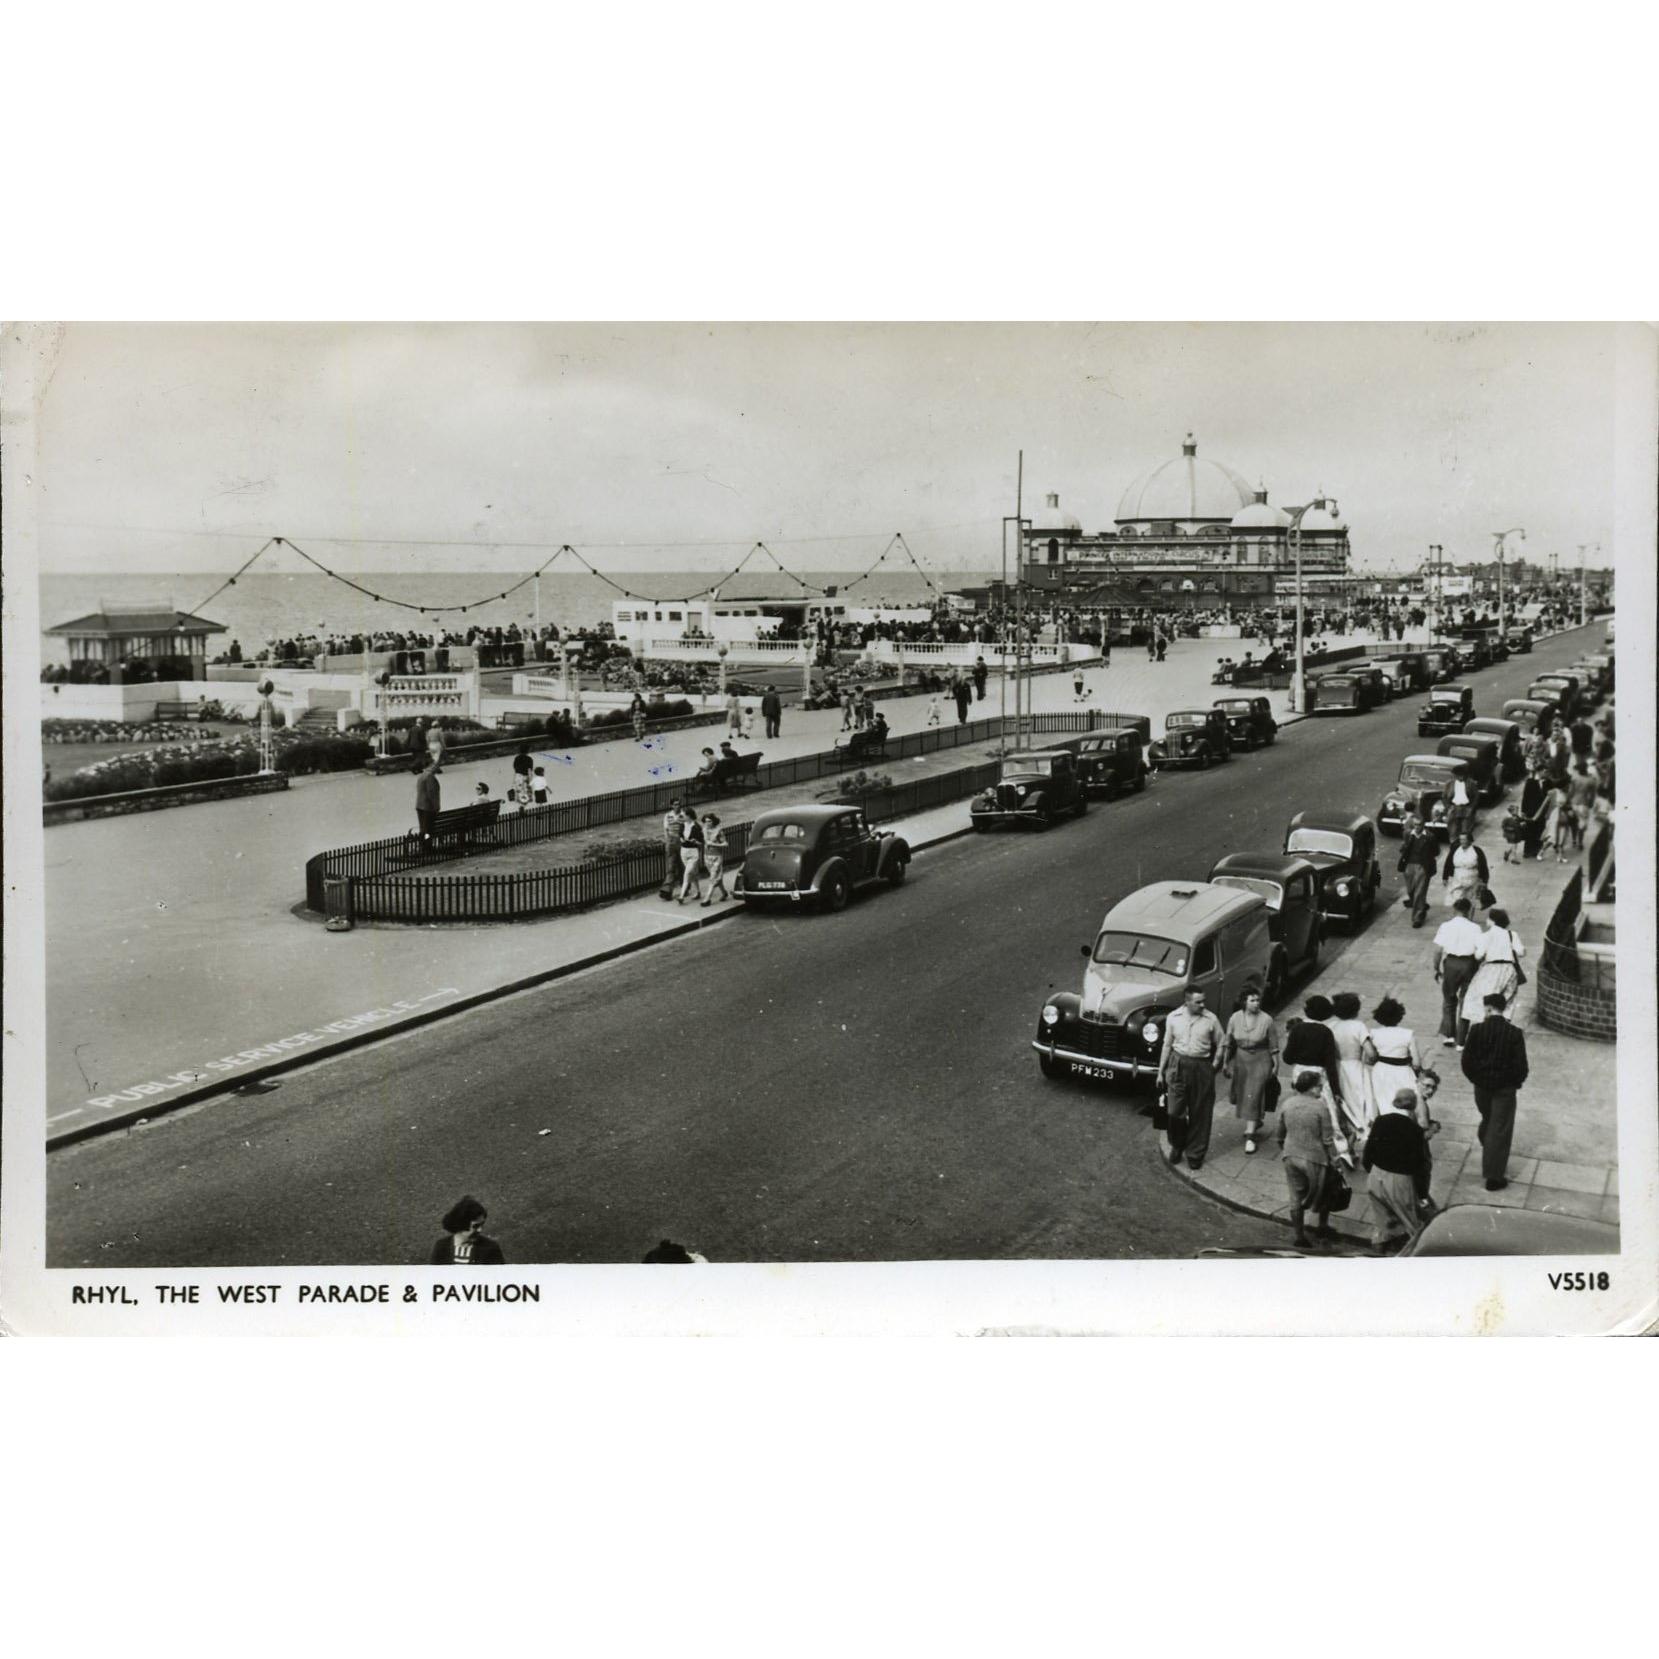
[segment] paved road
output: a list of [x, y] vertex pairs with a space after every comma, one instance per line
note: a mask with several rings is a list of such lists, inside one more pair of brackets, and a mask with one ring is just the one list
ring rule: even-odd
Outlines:
[[[863, 1260], [1181, 1256], [1206, 1245], [1282, 1243], [1282, 1230], [1213, 1205], [1165, 1172], [1134, 1096], [1041, 1078], [1027, 1040], [1044, 994], [1078, 980], [1078, 951], [1110, 904], [1148, 879], [1203, 876], [1223, 851], [1276, 845], [1288, 814], [1306, 804], [1372, 811], [1400, 756], [1416, 747], [1414, 700], [1355, 720], [1303, 722], [1266, 753], [1213, 773], [1170, 778], [1046, 835], [962, 840], [919, 858], [904, 889], [867, 896], [839, 917], [752, 917], [294, 1075], [262, 1098], [222, 1098], [134, 1133], [72, 1148], [50, 1158], [49, 1261], [65, 1266], [405, 1263], [424, 1259], [443, 1209], [464, 1190], [484, 1198], [511, 1259], [529, 1262], [630, 1262], [663, 1235], [688, 1240], [716, 1260]], [[1483, 711], [1584, 647], [1579, 635], [1472, 678]]]

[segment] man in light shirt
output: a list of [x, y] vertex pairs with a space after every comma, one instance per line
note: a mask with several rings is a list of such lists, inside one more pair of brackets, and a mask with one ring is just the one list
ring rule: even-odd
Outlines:
[[1442, 1003], [1440, 1034], [1444, 1047], [1461, 1047], [1466, 1025], [1460, 1027], [1459, 1008], [1463, 994], [1478, 967], [1483, 937], [1482, 929], [1472, 921], [1470, 900], [1460, 897], [1453, 903], [1454, 915], [1439, 927], [1434, 938], [1434, 974], [1441, 987]]
[[1226, 1035], [1217, 1017], [1205, 1009], [1205, 992], [1193, 987], [1186, 992], [1184, 1007], [1168, 1015], [1158, 1073], [1160, 1087], [1167, 1090], [1169, 1161], [1173, 1166], [1185, 1153], [1190, 1169], [1197, 1170], [1204, 1162], [1210, 1139], [1216, 1075], [1223, 1063]]

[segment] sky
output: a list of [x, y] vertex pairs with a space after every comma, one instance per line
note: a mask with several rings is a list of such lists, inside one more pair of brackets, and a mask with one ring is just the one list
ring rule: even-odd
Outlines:
[[[286, 535], [346, 571], [534, 568], [559, 543], [572, 542], [604, 570], [717, 569], [759, 539], [799, 570], [862, 569], [896, 530], [934, 569], [996, 569], [1022, 448], [1027, 511], [1053, 490], [1088, 531], [1108, 527], [1127, 485], [1179, 451], [1184, 435], [1289, 506], [1325, 491], [1339, 501], [1359, 567], [1411, 568], [1439, 541], [1453, 563], [1490, 556], [1493, 530], [1526, 528], [1525, 554], [1576, 568], [1578, 543], [1613, 549], [1615, 364], [1654, 350], [1649, 331], [1617, 324], [998, 324], [68, 325], [54, 334], [37, 373], [39, 552], [43, 572], [232, 570], [267, 536]], [[261, 569], [302, 569], [290, 553]]]

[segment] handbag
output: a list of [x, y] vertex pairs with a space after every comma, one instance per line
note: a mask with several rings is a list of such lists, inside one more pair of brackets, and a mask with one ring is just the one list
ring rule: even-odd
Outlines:
[[1339, 1213], [1348, 1210], [1352, 1197], [1352, 1189], [1339, 1169], [1328, 1165], [1321, 1205], [1328, 1213]]
[[1479, 907], [1483, 909], [1490, 909], [1498, 903], [1496, 895], [1488, 885], [1482, 884], [1479, 888], [1477, 894], [1477, 902]]
[[1279, 1103], [1281, 1092], [1281, 1084], [1277, 1075], [1273, 1075], [1267, 1080], [1263, 1093], [1263, 1108], [1265, 1113], [1271, 1113], [1275, 1111]]

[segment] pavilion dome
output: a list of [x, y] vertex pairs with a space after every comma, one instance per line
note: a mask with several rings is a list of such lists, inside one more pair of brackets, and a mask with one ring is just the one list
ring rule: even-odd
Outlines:
[[1345, 528], [1336, 510], [1336, 502], [1318, 499], [1301, 518], [1301, 528], [1304, 533], [1317, 531], [1336, 532]]
[[1271, 530], [1287, 528], [1291, 522], [1290, 515], [1281, 509], [1268, 504], [1266, 487], [1259, 484], [1250, 503], [1242, 509], [1231, 519], [1231, 529]]
[[1213, 460], [1198, 457], [1196, 443], [1189, 432], [1181, 456], [1162, 463], [1134, 481], [1121, 498], [1115, 520], [1119, 523], [1159, 520], [1180, 521], [1207, 520], [1230, 524], [1241, 509], [1251, 506], [1253, 493], [1247, 481], [1232, 468]]
[[1032, 536], [1081, 535], [1081, 525], [1075, 517], [1060, 511], [1058, 494], [1050, 492], [1046, 497], [1045, 506], [1033, 515], [1031, 530]]

